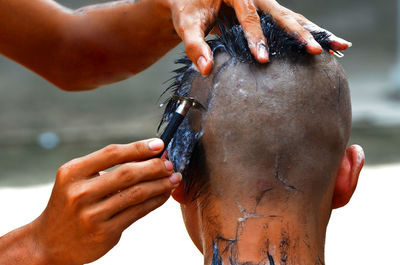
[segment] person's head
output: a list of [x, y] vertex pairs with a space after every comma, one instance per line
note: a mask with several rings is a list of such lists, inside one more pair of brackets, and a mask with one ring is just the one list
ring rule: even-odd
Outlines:
[[[323, 262], [323, 251], [326, 228], [332, 209], [345, 205], [353, 194], [363, 162], [362, 149], [356, 145], [346, 149], [351, 129], [351, 107], [347, 79], [342, 68], [328, 51], [316, 56], [308, 55], [302, 45], [278, 28], [268, 16], [262, 16], [262, 27], [268, 40], [271, 62], [264, 64], [257, 63], [248, 49], [240, 26], [232, 25], [221, 27], [222, 36], [210, 42], [215, 58], [214, 68], [209, 76], [203, 78], [186, 59], [179, 60], [187, 65], [178, 70], [172, 87], [176, 95], [193, 97], [205, 106], [205, 110], [191, 110], [168, 148], [168, 154], [176, 169], [183, 172], [184, 182], [173, 194], [174, 198], [181, 203], [184, 220], [192, 240], [205, 256], [205, 264], [309, 264], [311, 258], [315, 262]], [[329, 49], [325, 34], [313, 34], [325, 49]], [[176, 104], [171, 100], [163, 117], [166, 122]]]

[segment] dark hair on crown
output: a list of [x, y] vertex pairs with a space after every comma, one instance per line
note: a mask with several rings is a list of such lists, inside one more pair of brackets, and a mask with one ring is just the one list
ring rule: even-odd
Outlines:
[[[224, 22], [217, 18], [217, 24], [220, 30], [221, 34], [216, 36], [216, 38], [207, 41], [213, 53], [214, 57], [220, 53], [226, 52], [234, 59], [243, 63], [254, 64], [259, 64], [251, 53], [241, 26], [235, 17], [230, 18], [224, 18]], [[297, 38], [289, 35], [281, 28], [277, 25], [271, 16], [266, 14], [260, 13], [260, 19], [262, 30], [268, 42], [269, 57], [271, 62], [275, 59], [286, 59], [297, 62], [302, 60], [309, 55], [306, 50], [306, 44], [299, 42]], [[182, 172], [186, 194], [193, 187], [197, 180], [185, 173], [186, 168], [190, 161], [191, 156], [198, 141], [201, 136], [201, 131], [196, 133], [190, 125], [187, 116], [178, 129], [168, 147], [167, 151], [169, 158], [174, 165], [175, 171]], [[192, 82], [194, 78], [198, 73], [195, 67], [188, 57], [186, 56], [175, 61], [176, 64], [183, 64], [183, 66], [173, 71], [176, 74], [170, 79], [171, 83], [164, 91], [161, 96], [168, 93], [181, 97], [185, 97], [189, 96]], [[178, 104], [171, 96], [167, 104], [158, 129], [165, 123], [169, 122]], [[324, 32], [311, 32], [315, 40], [321, 45], [324, 50], [328, 50], [332, 49], [328, 39], [329, 35]]]

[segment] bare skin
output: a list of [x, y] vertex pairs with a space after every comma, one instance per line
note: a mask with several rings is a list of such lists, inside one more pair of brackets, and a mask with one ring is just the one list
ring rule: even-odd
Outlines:
[[14, 1], [0, 0], [0, 52], [6, 56], [20, 63], [64, 90], [88, 90], [106, 84], [124, 79], [147, 68], [180, 42], [179, 38], [174, 32], [167, 6], [163, 5], [163, 1], [149, 0], [139, 2], [125, 1], [86, 7], [76, 10], [67, 9], [50, 0], [31, 0]]
[[[218, 14], [223, 0], [166, 0], [145, 0], [138, 2], [127, 0], [85, 7], [75, 10], [69, 10], [50, 0], [24, 0], [14, 1], [0, 0], [0, 53], [32, 70], [61, 89], [72, 91], [93, 89], [99, 86], [124, 79], [143, 70], [155, 62], [183, 39], [188, 55], [204, 76], [212, 70], [213, 59], [204, 38], [214, 23], [213, 14]], [[40, 217], [33, 222], [0, 238], [0, 264], [82, 264], [99, 258], [117, 243], [123, 230], [131, 223], [162, 204], [179, 181], [179, 175], [175, 175], [159, 160], [148, 160], [161, 150], [161, 146], [151, 152], [141, 143], [135, 143], [130, 147], [112, 146], [91, 155], [69, 162], [59, 170], [49, 205]], [[307, 44], [307, 50], [317, 55], [322, 50], [311, 38], [307, 30], [321, 30], [302, 16], [284, 8], [272, 0], [238, 0], [223, 2], [233, 8], [243, 26], [253, 54], [260, 62], [268, 62], [268, 54], [263, 46], [266, 42], [259, 28], [259, 20], [256, 10], [270, 12], [281, 26]], [[348, 48], [352, 44], [332, 35], [331, 40], [337, 50]], [[122, 163], [121, 167], [103, 175], [97, 172]], [[169, 174], [171, 179], [170, 183], [165, 179]]]
[[[169, 197], [172, 190], [178, 186], [182, 175], [173, 172], [173, 167], [170, 161], [151, 158], [159, 154], [163, 147], [163, 142], [158, 139], [153, 139], [124, 145], [111, 145], [86, 156], [72, 160], [61, 167], [58, 171], [56, 180], [50, 200], [46, 208], [40, 216], [31, 223], [7, 234], [0, 238], [0, 263], [9, 265], [16, 264], [50, 264], [65, 265], [89, 263], [101, 257], [113, 247], [119, 240], [123, 231], [135, 221], [163, 204]], [[120, 167], [107, 172], [101, 172], [117, 165]]]
[[[351, 128], [351, 112], [348, 86], [343, 70], [331, 55], [325, 53], [298, 64], [283, 60], [277, 60], [267, 65], [249, 65], [233, 60], [226, 53], [216, 56], [215, 70], [207, 78], [196, 76], [191, 87], [191, 95], [207, 107], [207, 111], [192, 111], [189, 117], [194, 129], [204, 132], [199, 146], [192, 157], [187, 173], [198, 179], [207, 179], [206, 185], [202, 186], [198, 197], [192, 200], [193, 191], [185, 196], [182, 185], [172, 194], [181, 204], [185, 223], [192, 240], [204, 255], [204, 264], [216, 265], [215, 256], [225, 264], [271, 264], [291, 265], [324, 264], [325, 232], [332, 209], [344, 206], [350, 199], [356, 187], [359, 174], [364, 162], [364, 156], [361, 146], [346, 147]], [[218, 72], [223, 63], [226, 68]]]
[[[196, 65], [202, 74], [206, 75], [211, 71], [213, 60], [211, 52], [204, 39], [214, 24], [214, 14], [218, 15], [223, 0], [201, 0], [145, 0], [137, 2], [130, 0], [120, 1], [85, 7], [75, 10], [69, 10], [50, 0], [26, 0], [14, 1], [0, 0], [0, 53], [20, 63], [62, 89], [72, 91], [93, 89], [99, 86], [124, 79], [145, 69], [155, 62], [184, 39], [187, 55]], [[321, 47], [313, 39], [308, 30], [323, 30], [299, 14], [283, 7], [273, 0], [226, 0], [224, 4], [233, 7], [244, 29], [253, 55], [261, 62], [268, 62], [268, 53], [265, 48], [266, 40], [261, 31], [257, 10], [269, 12], [281, 26], [307, 44], [307, 49], [310, 53], [317, 54], [321, 53]], [[331, 40], [337, 50], [342, 50], [350, 47], [351, 43], [332, 35]]]
[[322, 49], [312, 36], [309, 31], [326, 31], [331, 35], [330, 40], [334, 49], [339, 50], [344, 50], [352, 46], [351, 43], [338, 37], [313, 23], [300, 14], [294, 12], [280, 5], [274, 0], [226, 0], [214, 1], [212, 0], [204, 1], [200, 8], [189, 7], [196, 0], [187, 1], [179, 0], [175, 4], [183, 7], [180, 9], [174, 9], [188, 15], [180, 18], [174, 11], [172, 14], [175, 27], [179, 35], [185, 41], [186, 54], [196, 65], [203, 75], [209, 74], [212, 68], [212, 55], [210, 50], [204, 39], [208, 32], [210, 25], [214, 22], [214, 18], [213, 14], [217, 14], [220, 8], [222, 3], [233, 8], [246, 36], [251, 51], [254, 56], [259, 62], [264, 63], [268, 62], [269, 58], [267, 48], [267, 41], [260, 27], [260, 20], [257, 11], [263, 11], [272, 15], [275, 19], [278, 25], [285, 29], [288, 33], [298, 38], [303, 43], [307, 44], [307, 51], [311, 54], [320, 54]]

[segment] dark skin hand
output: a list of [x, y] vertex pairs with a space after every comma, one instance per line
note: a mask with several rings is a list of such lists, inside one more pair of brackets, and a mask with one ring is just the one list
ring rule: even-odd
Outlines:
[[[119, 1], [84, 7], [77, 10], [69, 10], [50, 0], [22, 0], [16, 1], [0, 0], [0, 53], [20, 63], [62, 89], [71, 91], [93, 89], [99, 86], [124, 79], [145, 69], [164, 55], [183, 39], [187, 54], [204, 76], [211, 71], [213, 60], [211, 52], [204, 38], [215, 23], [213, 14], [218, 14], [223, 3], [233, 8], [243, 28], [253, 55], [261, 62], [268, 62], [268, 53], [265, 48], [267, 41], [261, 31], [257, 10], [268, 12], [274, 17], [278, 24], [307, 45], [307, 50], [313, 54], [321, 54], [321, 48], [312, 37], [308, 30], [323, 30], [302, 16], [280, 5], [274, 0], [144, 0], [137, 2], [130, 0]], [[331, 39], [334, 49], [341, 50], [351, 47], [351, 43], [332, 35]]]
[[184, 41], [187, 55], [196, 65], [200, 72], [204, 75], [208, 75], [212, 68], [213, 60], [211, 51], [204, 39], [214, 22], [214, 14], [218, 14], [223, 4], [233, 8], [247, 38], [249, 47], [253, 55], [259, 62], [264, 63], [269, 61], [268, 51], [266, 49], [267, 41], [261, 30], [260, 21], [257, 11], [262, 11], [270, 14], [277, 22], [277, 24], [286, 30], [290, 34], [297, 37], [301, 42], [306, 44], [307, 51], [312, 54], [320, 54], [322, 50], [321, 46], [316, 42], [309, 31], [326, 31], [331, 35], [330, 40], [333, 48], [337, 50], [344, 50], [352, 46], [351, 42], [346, 41], [319, 27], [300, 14], [294, 12], [280, 5], [274, 0], [208, 0], [204, 1], [192, 0], [178, 0], [172, 2], [172, 17], [175, 28], [179, 35]]
[[[33, 222], [0, 238], [0, 264], [55, 264], [60, 265], [89, 263], [99, 258], [109, 251], [119, 240], [123, 231], [134, 222], [163, 204], [169, 197], [171, 193], [180, 183], [181, 175], [173, 172], [172, 162], [156, 158], [150, 159], [159, 154], [163, 147], [162, 141], [158, 139], [154, 141], [149, 140], [123, 145], [111, 145], [86, 156], [72, 160], [61, 167], [58, 171], [56, 181], [48, 205], [41, 215]], [[98, 173], [116, 165], [120, 166], [108, 172]]]

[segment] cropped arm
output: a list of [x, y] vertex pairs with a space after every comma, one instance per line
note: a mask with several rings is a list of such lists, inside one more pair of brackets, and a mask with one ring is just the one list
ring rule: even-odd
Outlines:
[[49, 264], [44, 255], [41, 251], [36, 245], [34, 231], [31, 226], [31, 224], [29, 224], [20, 228], [10, 232], [4, 236], [0, 237], [0, 264], [9, 265], [23, 265], [27, 264], [34, 265]]
[[30, 69], [60, 88], [66, 90], [88, 90], [109, 83], [124, 79], [147, 68], [180, 42], [179, 36], [175, 33], [168, 6], [160, 0], [144, 0], [137, 2], [126, 0], [84, 7], [77, 10], [72, 10], [65, 8], [51, 0], [20, 0], [16, 1], [0, 0], [0, 53]]

